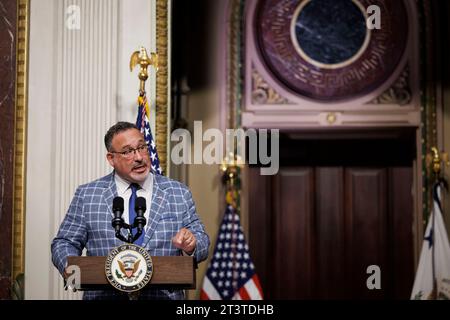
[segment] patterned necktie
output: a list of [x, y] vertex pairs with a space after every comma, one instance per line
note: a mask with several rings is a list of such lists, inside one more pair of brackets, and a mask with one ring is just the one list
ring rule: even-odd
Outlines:
[[[141, 187], [137, 184], [133, 183], [130, 186], [131, 192], [132, 192], [130, 197], [129, 204], [129, 224], [132, 225], [137, 215], [135, 211], [135, 203], [137, 196], [137, 192], [140, 188]], [[144, 229], [141, 235], [134, 243], [134, 244], [138, 245], [142, 245], [143, 239], [144, 241], [145, 232]], [[136, 228], [132, 230], [133, 237], [137, 232], [137, 228]]]

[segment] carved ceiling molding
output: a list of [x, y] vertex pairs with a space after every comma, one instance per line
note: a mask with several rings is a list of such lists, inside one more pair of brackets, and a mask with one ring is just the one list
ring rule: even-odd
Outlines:
[[258, 72], [254, 66], [252, 68], [252, 92], [251, 96], [253, 104], [257, 105], [288, 104], [294, 104], [286, 98], [279, 94], [276, 90], [271, 87], [259, 72]]
[[410, 87], [410, 70], [409, 65], [406, 65], [404, 69], [398, 78], [389, 89], [388, 89], [379, 96], [373, 100], [367, 104], [388, 104], [404, 106], [409, 104], [412, 99], [412, 91]]

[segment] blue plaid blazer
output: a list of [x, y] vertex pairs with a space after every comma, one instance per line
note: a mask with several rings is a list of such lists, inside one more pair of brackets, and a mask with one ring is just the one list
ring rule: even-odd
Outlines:
[[[106, 256], [112, 248], [119, 246], [124, 243], [115, 237], [115, 232], [111, 225], [113, 199], [117, 194], [116, 186], [113, 173], [87, 184], [78, 187], [57, 235], [51, 242], [52, 262], [62, 275], [67, 263], [67, 256], [80, 256], [85, 247], [89, 256]], [[146, 232], [142, 246], [148, 250], [151, 256], [182, 255], [181, 251], [172, 245], [171, 238], [183, 227], [188, 229], [196, 236], [197, 244], [194, 254], [197, 262], [203, 261], [207, 258], [210, 241], [199, 218], [189, 189], [183, 184], [160, 175], [155, 174], [153, 182], [153, 192]], [[143, 289], [140, 295], [140, 299], [184, 299], [184, 292], [180, 290]], [[83, 298], [87, 300], [96, 299], [128, 299], [127, 294], [114, 290], [103, 291], [85, 291]]]

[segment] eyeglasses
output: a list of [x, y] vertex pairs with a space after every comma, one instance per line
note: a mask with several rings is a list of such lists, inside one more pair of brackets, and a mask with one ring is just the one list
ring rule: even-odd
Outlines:
[[141, 145], [136, 148], [130, 148], [126, 150], [118, 152], [116, 151], [109, 151], [112, 153], [116, 153], [122, 155], [124, 158], [129, 159], [133, 158], [135, 154], [136, 151], [138, 151], [141, 155], [146, 153], [148, 149], [148, 144], [144, 144], [142, 145]]

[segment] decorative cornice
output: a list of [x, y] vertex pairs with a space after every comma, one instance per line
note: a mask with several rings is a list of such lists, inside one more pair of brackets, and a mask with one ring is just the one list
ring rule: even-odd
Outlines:
[[370, 102], [369, 104], [394, 104], [402, 106], [407, 105], [411, 102], [412, 97], [410, 85], [410, 69], [407, 64], [399, 77], [391, 87], [384, 92], [379, 96]]
[[167, 143], [168, 121], [168, 0], [156, 0], [156, 48], [159, 60], [159, 69], [156, 75], [156, 143], [158, 147], [158, 153], [162, 170], [167, 173]]
[[284, 104], [291, 104], [288, 99], [287, 99], [282, 96], [274, 89], [269, 85], [258, 71], [253, 67], [252, 70], [252, 104], [259, 105]]

